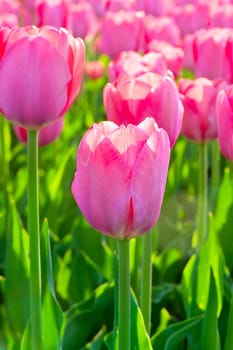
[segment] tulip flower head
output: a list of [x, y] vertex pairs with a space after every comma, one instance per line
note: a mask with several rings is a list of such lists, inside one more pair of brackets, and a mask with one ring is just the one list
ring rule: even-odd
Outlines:
[[32, 26], [26, 27], [9, 29], [4, 27], [0, 31], [0, 45], [1, 49], [0, 56], [0, 110], [5, 117], [11, 122], [26, 128], [37, 129], [51, 123], [63, 115], [69, 108], [78, 94], [80, 88], [85, 58], [85, 49], [82, 39], [75, 38], [64, 29], [58, 29], [47, 26], [39, 28]]
[[119, 126], [109, 121], [93, 125], [83, 137], [79, 146], [77, 156], [77, 168], [72, 185], [72, 193], [81, 211], [86, 219], [96, 230], [119, 239], [136, 237], [150, 230], [157, 221], [159, 216], [164, 193], [170, 154], [170, 147], [168, 135], [163, 129], [159, 129], [153, 118], [147, 118], [137, 126], [132, 124]]
[[182, 123], [183, 111], [183, 107], [179, 97], [178, 91], [172, 76], [169, 72], [164, 76], [154, 73], [148, 72], [137, 77], [131, 77], [127, 78], [121, 77], [114, 82], [113, 84], [109, 83], [105, 86], [103, 94], [104, 104], [108, 120], [113, 121], [118, 124], [139, 124], [145, 117], [152, 116], [161, 128], [165, 129], [168, 134], [172, 148], [180, 132]]
[[218, 79], [213, 81], [205, 78], [198, 78], [194, 80], [186, 79], [181, 79], [178, 85], [184, 108], [184, 113], [182, 129], [181, 131], [185, 137], [193, 141], [200, 142], [205, 142], [217, 138], [216, 105], [216, 100], [218, 92], [227, 85], [224, 81]]
[[218, 138], [220, 150], [221, 152], [228, 160], [233, 161], [233, 85], [231, 85], [225, 90], [220, 91], [217, 98], [216, 107], [217, 122], [218, 130]]

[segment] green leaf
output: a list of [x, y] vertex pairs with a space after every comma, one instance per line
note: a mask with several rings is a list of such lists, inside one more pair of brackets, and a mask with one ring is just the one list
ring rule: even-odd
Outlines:
[[6, 295], [5, 294], [6, 302], [7, 316], [14, 335], [16, 338], [20, 339], [23, 333], [29, 318], [29, 302], [30, 298], [29, 281], [29, 260], [28, 256], [29, 246], [29, 239], [27, 234], [23, 227], [21, 222], [13, 200], [11, 198], [9, 209], [9, 225], [7, 241], [6, 262], [6, 277], [5, 281]]
[[184, 321], [169, 325], [166, 329], [161, 332], [156, 334], [152, 337], [152, 341], [153, 349], [164, 350], [178, 350], [180, 349], [180, 345], [186, 337], [188, 337], [192, 331], [194, 331], [197, 326], [202, 322], [203, 316], [198, 316], [196, 317], [190, 318]]
[[53, 272], [51, 252], [49, 237], [48, 223], [45, 219], [41, 231], [41, 257], [43, 262], [44, 268], [43, 270], [46, 277], [44, 280], [44, 284], [43, 288], [44, 292], [42, 303], [42, 326], [43, 336], [44, 350], [58, 350], [62, 349], [61, 342], [61, 330], [63, 319], [63, 315], [60, 307], [56, 299], [54, 284]]
[[229, 168], [225, 168], [223, 180], [222, 181], [218, 192], [218, 196], [216, 208], [215, 213], [215, 221], [216, 229], [220, 231], [221, 228], [227, 220], [229, 210], [233, 202], [233, 191], [232, 182], [230, 176], [230, 170]]
[[224, 344], [224, 350], [227, 350], [232, 349], [233, 339], [233, 331], [232, 333], [233, 325], [233, 293], [231, 290], [231, 295], [230, 306], [229, 315], [228, 315], [226, 331], [226, 336]]
[[100, 330], [95, 336], [92, 341], [85, 345], [81, 350], [101, 350], [103, 345], [104, 337], [106, 333], [106, 328], [104, 325]]
[[[132, 290], [131, 292], [131, 350], [136, 350], [140, 349], [147, 350], [152, 350], [152, 346], [151, 344], [149, 335], [147, 333], [144, 322], [141, 310], [138, 304], [135, 296]], [[109, 350], [118, 350], [117, 339], [115, 339], [115, 332], [110, 332], [105, 339], [105, 343], [107, 346]]]
[[113, 292], [114, 290], [113, 283], [105, 283], [98, 287], [90, 298], [83, 302], [77, 303], [72, 305], [70, 309], [65, 313], [65, 319], [63, 325], [63, 350], [76, 350], [86, 345], [95, 335], [104, 324], [112, 324], [113, 320]]
[[201, 339], [201, 350], [220, 350], [220, 341], [218, 327], [218, 316], [217, 318], [218, 310], [218, 304], [217, 287], [215, 282], [215, 278], [213, 273], [211, 269], [210, 281], [209, 294], [208, 303], [206, 309], [205, 316], [203, 322], [202, 332]]
[[206, 241], [203, 245], [200, 251], [198, 262], [197, 261], [198, 266], [197, 297], [197, 304], [201, 310], [205, 310], [206, 308], [209, 296], [210, 281], [211, 269], [213, 273], [216, 285], [217, 292], [218, 308], [217, 306], [219, 316], [222, 308], [223, 298], [223, 288], [224, 262], [222, 254], [219, 246], [217, 233], [214, 224], [213, 214], [209, 214], [209, 231], [208, 236]]
[[196, 304], [196, 296], [197, 274], [197, 260], [196, 255], [192, 255], [188, 261], [183, 271], [182, 278], [182, 294], [185, 308], [187, 316], [190, 317], [199, 314], [199, 311]]

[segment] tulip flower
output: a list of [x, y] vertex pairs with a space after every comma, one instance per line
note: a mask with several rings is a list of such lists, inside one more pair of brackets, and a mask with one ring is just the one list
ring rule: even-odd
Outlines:
[[38, 21], [38, 26], [46, 25], [50, 25], [55, 27], [58, 28], [62, 27], [67, 28], [68, 12], [68, 4], [66, 0], [38, 0], [36, 3], [36, 9]]
[[150, 52], [152, 51], [161, 53], [167, 65], [168, 69], [172, 71], [172, 72], [176, 77], [180, 75], [179, 74], [183, 66], [184, 54], [183, 49], [180, 47], [176, 47], [165, 41], [153, 39], [152, 41], [148, 42], [146, 48], [146, 52]]
[[178, 91], [171, 74], [163, 76], [153, 73], [148, 72], [137, 77], [124, 78], [124, 77], [118, 79], [113, 84], [109, 83], [105, 86], [103, 94], [104, 104], [108, 120], [113, 121], [118, 124], [139, 124], [145, 117], [150, 116], [154, 118], [160, 127], [165, 129], [169, 137], [171, 146], [172, 148], [181, 130], [183, 111], [183, 107], [179, 97]]
[[229, 50], [230, 48], [228, 43], [232, 36], [232, 31], [228, 28], [213, 28], [206, 30], [201, 30], [195, 33], [195, 37], [193, 43], [194, 67], [195, 73], [197, 77], [205, 77], [211, 79], [220, 78], [230, 82], [232, 78], [232, 58], [230, 54], [233, 50]]
[[226, 91], [220, 91], [217, 98], [216, 107], [217, 120], [218, 132], [218, 139], [221, 153], [229, 160], [233, 161], [233, 85], [230, 85]]
[[68, 28], [72, 34], [76, 37], [80, 37], [88, 41], [92, 40], [95, 35], [96, 35], [99, 25], [98, 20], [95, 13], [93, 8], [92, 8], [91, 4], [87, 3], [81, 3], [83, 2], [76, 4], [70, 4], [68, 14]]
[[174, 46], [179, 46], [181, 43], [181, 39], [180, 32], [178, 27], [172, 18], [163, 16], [158, 18], [151, 15], [148, 15], [144, 17], [145, 34], [145, 39], [147, 43], [153, 40], [159, 40], [167, 42]]
[[72, 192], [75, 199], [84, 216], [93, 227], [101, 232], [119, 239], [136, 237], [150, 230], [157, 222], [160, 212], [166, 181], [170, 151], [170, 146], [167, 134], [163, 129], [159, 129], [153, 118], [147, 118], [137, 126], [132, 124], [119, 126], [109, 121], [93, 125], [83, 137], [79, 146], [77, 156], [77, 168], [72, 185]]
[[[51, 143], [57, 139], [61, 133], [63, 128], [64, 120], [64, 118], [60, 118], [51, 124], [40, 129], [39, 130], [38, 141], [38, 145], [41, 146], [45, 146]], [[27, 143], [28, 139], [27, 130], [24, 128], [14, 125], [13, 129], [17, 137], [21, 142], [26, 143]]]
[[181, 96], [184, 108], [184, 112], [182, 130], [183, 135], [192, 141], [203, 142], [217, 138], [216, 108], [215, 108], [217, 93], [227, 84], [223, 81], [218, 79], [213, 81], [205, 78], [198, 78], [194, 80], [186, 79], [181, 79], [178, 84], [178, 86]]
[[0, 110], [5, 117], [13, 123], [29, 129], [38, 129], [50, 123], [63, 116], [75, 99], [80, 89], [85, 57], [85, 50], [82, 39], [75, 39], [64, 29], [58, 29], [46, 26], [39, 28], [32, 26], [19, 28], [2, 28], [0, 31], [0, 44], [1, 48], [0, 67]]
[[102, 19], [102, 23], [100, 29], [100, 39], [98, 43], [98, 50], [112, 58], [114, 58], [123, 51], [139, 51], [143, 48], [144, 42], [144, 26], [143, 21], [144, 13], [137, 11], [119, 11], [115, 12], [106, 12]]
[[111, 61], [108, 67], [108, 73], [110, 82], [112, 82], [118, 78], [122, 75], [133, 76], [137, 76], [147, 72], [152, 72], [157, 73], [162, 75], [167, 72], [167, 66], [164, 58], [161, 53], [149, 52], [143, 56], [138, 53], [134, 51], [124, 51], [113, 61]]

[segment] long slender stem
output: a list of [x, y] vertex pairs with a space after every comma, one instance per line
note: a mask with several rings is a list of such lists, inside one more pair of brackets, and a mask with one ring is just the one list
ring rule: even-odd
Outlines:
[[28, 215], [28, 226], [30, 241], [30, 292], [31, 318], [32, 340], [32, 349], [42, 350], [42, 333], [41, 310], [41, 272], [40, 249], [39, 213], [39, 197], [38, 190], [39, 192], [38, 175], [38, 131], [28, 131], [28, 206], [29, 210]]
[[213, 140], [211, 144], [212, 148], [212, 179], [211, 177], [212, 182], [212, 186], [216, 189], [217, 189], [219, 185], [220, 173], [220, 153], [219, 149], [218, 142], [216, 139], [214, 142]]
[[208, 181], [207, 183], [208, 177], [208, 143], [201, 143], [199, 146], [199, 187], [198, 210], [198, 237], [197, 244], [198, 248], [200, 248], [207, 234], [207, 214], [208, 208], [207, 191]]
[[118, 240], [119, 266], [119, 287], [118, 306], [119, 306], [118, 310], [119, 332], [119, 344], [118, 349], [120, 350], [125, 349], [129, 350], [131, 349], [130, 345], [131, 341], [130, 336], [130, 266], [129, 261], [130, 263], [129, 256], [129, 240]]
[[137, 298], [139, 299], [140, 287], [140, 276], [141, 270], [140, 272], [141, 266], [140, 261], [141, 263], [142, 247], [142, 241], [143, 237], [141, 236], [138, 237], [134, 239], [131, 239], [131, 244], [134, 243], [134, 249], [133, 254], [134, 252], [133, 263], [133, 268], [131, 272], [131, 286], [133, 289]]
[[145, 326], [148, 333], [149, 334], [150, 333], [151, 317], [151, 303], [152, 281], [152, 263], [151, 259], [152, 251], [152, 231], [151, 229], [148, 233], [143, 236], [142, 256], [142, 260], [141, 283], [141, 298], [140, 300], [142, 313], [144, 318]]

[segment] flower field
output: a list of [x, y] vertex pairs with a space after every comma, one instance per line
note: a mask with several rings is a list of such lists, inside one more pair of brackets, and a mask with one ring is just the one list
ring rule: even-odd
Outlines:
[[0, 5], [0, 330], [0, 350], [233, 350], [233, 246], [232, 242], [233, 186], [233, 1], [133, 0], [55, 0], [1, 0]]

